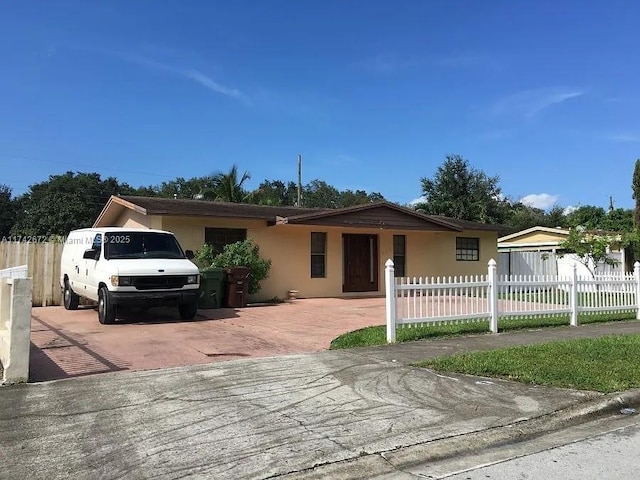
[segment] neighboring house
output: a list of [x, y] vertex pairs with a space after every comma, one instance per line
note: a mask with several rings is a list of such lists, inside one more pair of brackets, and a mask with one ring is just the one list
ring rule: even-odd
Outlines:
[[167, 230], [174, 233], [184, 248], [198, 251], [206, 241], [218, 252], [227, 244], [247, 238], [251, 239], [259, 246], [261, 256], [272, 260], [269, 278], [262, 282], [259, 298], [286, 298], [288, 290], [298, 290], [298, 297], [336, 297], [368, 294], [384, 295], [384, 265], [387, 259], [394, 259], [397, 276], [452, 276], [486, 274], [488, 260], [497, 258], [497, 227], [424, 214], [387, 202], [379, 202], [339, 209], [316, 209], [148, 197], [112, 196], [94, 223], [94, 227], [109, 226], [143, 227]]
[[[578, 266], [578, 274], [582, 276], [590, 275], [588, 269], [578, 261], [575, 255], [562, 253], [561, 245], [569, 236], [570, 230], [563, 228], [553, 228], [537, 226], [498, 238], [498, 245], [499, 258], [498, 263], [499, 274], [524, 275], [569, 275], [575, 262]], [[598, 265], [597, 273], [617, 273], [633, 270], [632, 266], [628, 265], [629, 258], [624, 249], [616, 245], [611, 245], [609, 256], [618, 262], [617, 267], [603, 264]]]

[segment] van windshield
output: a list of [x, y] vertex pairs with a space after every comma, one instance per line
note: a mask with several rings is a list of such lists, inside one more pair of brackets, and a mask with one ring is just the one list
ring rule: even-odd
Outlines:
[[110, 232], [105, 234], [104, 239], [104, 255], [106, 259], [130, 259], [153, 258], [175, 259], [186, 258], [174, 235], [154, 232], [128, 232]]

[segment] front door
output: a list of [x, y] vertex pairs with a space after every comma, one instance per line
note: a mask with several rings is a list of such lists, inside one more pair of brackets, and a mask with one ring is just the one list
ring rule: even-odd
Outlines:
[[343, 234], [343, 257], [344, 261], [343, 270], [344, 279], [343, 286], [343, 292], [363, 292], [378, 291], [378, 236], [367, 234]]

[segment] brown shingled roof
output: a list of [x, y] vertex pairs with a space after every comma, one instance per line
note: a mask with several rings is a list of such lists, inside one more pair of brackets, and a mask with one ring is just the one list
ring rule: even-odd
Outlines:
[[[474, 230], [499, 231], [499, 226], [454, 219], [442, 216], [423, 214], [414, 210], [385, 201], [375, 202], [356, 206], [337, 209], [315, 208], [304, 208], [285, 206], [273, 206], [188, 199], [179, 199], [156, 197], [132, 196], [123, 195], [118, 197], [112, 197], [110, 200], [138, 211], [146, 215], [195, 216], [255, 219], [281, 223], [303, 223], [311, 219], [329, 219], [338, 215], [361, 211], [383, 206], [417, 219], [423, 219], [430, 223], [454, 230]], [[105, 213], [104, 209], [101, 216]]]
[[326, 211], [326, 209], [305, 208], [261, 205], [186, 199], [176, 199], [156, 197], [124, 196], [118, 197], [145, 210], [145, 215], [164, 215], [197, 216], [229, 217], [259, 219], [275, 221], [277, 216], [287, 216]]

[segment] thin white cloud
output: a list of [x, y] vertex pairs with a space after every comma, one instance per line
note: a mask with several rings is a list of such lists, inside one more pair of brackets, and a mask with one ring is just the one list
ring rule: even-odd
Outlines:
[[139, 55], [98, 48], [88, 48], [86, 47], [82, 50], [108, 55], [148, 68], [163, 71], [192, 81], [216, 93], [247, 102], [248, 98], [236, 88], [229, 87], [219, 83], [207, 75], [196, 69], [161, 62]]
[[504, 97], [490, 108], [493, 114], [500, 115], [515, 115], [530, 119], [547, 109], [553, 106], [584, 95], [586, 91], [578, 89], [556, 88], [544, 88], [524, 91]]
[[616, 142], [629, 143], [635, 143], [640, 142], [640, 133], [619, 133], [617, 134], [612, 134], [607, 136], [606, 139]]
[[414, 206], [418, 204], [426, 202], [426, 197], [422, 196], [421, 196], [412, 200], [408, 203], [410, 206]]
[[564, 215], [568, 215], [572, 213], [578, 209], [578, 207], [574, 206], [566, 206], [568, 207], [564, 208], [563, 213]]
[[242, 92], [234, 88], [230, 88], [220, 84], [204, 74], [194, 69], [189, 69], [173, 68], [174, 72], [194, 81], [215, 92], [232, 97], [239, 98], [243, 98]]
[[559, 196], [545, 193], [541, 193], [539, 194], [530, 194], [525, 196], [520, 199], [520, 202], [531, 207], [546, 210], [552, 207], [558, 202]]

